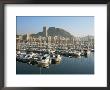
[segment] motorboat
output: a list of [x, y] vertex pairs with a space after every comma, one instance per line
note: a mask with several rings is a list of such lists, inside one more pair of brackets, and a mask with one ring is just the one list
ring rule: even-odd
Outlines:
[[24, 58], [23, 56], [22, 62], [26, 63], [30, 61], [31, 58], [32, 60], [32, 55], [31, 54], [27, 54]]
[[94, 49], [91, 49], [91, 52], [94, 52]]
[[36, 66], [44, 68], [49, 68], [49, 64], [47, 63], [40, 63]]
[[56, 56], [56, 61], [59, 61], [63, 58], [59, 55]]
[[50, 63], [50, 55], [49, 54], [45, 54], [45, 55], [40, 57], [40, 60], [38, 60], [38, 64], [41, 64]]
[[27, 54], [17, 54], [16, 57], [17, 62], [18, 61], [22, 61], [23, 59], [26, 55]]
[[52, 61], [59, 61], [63, 58], [58, 54], [51, 54], [50, 57]]
[[79, 51], [75, 51], [73, 52], [74, 56], [81, 56], [81, 52]]
[[84, 50], [84, 56], [90, 55], [91, 52], [89, 51], [91, 50], [85, 49]]

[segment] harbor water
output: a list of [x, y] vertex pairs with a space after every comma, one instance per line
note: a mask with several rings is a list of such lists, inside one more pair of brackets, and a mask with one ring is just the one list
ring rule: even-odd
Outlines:
[[76, 57], [68, 57], [62, 56], [62, 60], [59, 62], [51, 63], [48, 68], [44, 68], [40, 67], [36, 64], [35, 65], [31, 65], [26, 63], [18, 62], [16, 62], [16, 74], [18, 75], [23, 74], [27, 74], [25, 75], [30, 74], [37, 74], [35, 75], [39, 74], [43, 75], [48, 74], [46, 75], [51, 74], [94, 74], [94, 53], [92, 53], [86, 57], [83, 56], [75, 58]]

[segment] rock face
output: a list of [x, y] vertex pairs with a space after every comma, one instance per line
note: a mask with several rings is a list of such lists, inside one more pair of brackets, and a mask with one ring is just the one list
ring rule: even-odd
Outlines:
[[[72, 37], [72, 35], [68, 32], [61, 28], [49, 27], [47, 31], [48, 32], [48, 36], [57, 36], [68, 37]], [[36, 37], [40, 36], [44, 36], [43, 32], [39, 32], [36, 34], [32, 34], [32, 36]]]

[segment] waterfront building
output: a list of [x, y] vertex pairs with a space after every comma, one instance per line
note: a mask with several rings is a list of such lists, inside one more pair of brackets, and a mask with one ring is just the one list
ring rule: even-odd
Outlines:
[[[76, 37], [70, 36], [72, 37], [57, 36], [49, 36], [48, 33], [46, 26], [44, 26], [43, 29], [43, 35], [35, 37], [36, 36], [32, 36], [32, 34], [26, 33], [28, 34], [24, 35], [25, 36], [25, 40], [23, 36], [23, 35], [17, 35], [16, 38], [16, 45], [17, 49], [25, 49], [39, 47], [46, 47], [61, 48], [67, 48], [72, 49], [70, 48], [77, 49], [81, 49], [85, 47], [92, 48], [94, 48], [94, 37], [90, 36], [77, 37], [75, 36]], [[50, 29], [54, 30], [56, 28], [54, 27], [49, 27], [48, 31]]]

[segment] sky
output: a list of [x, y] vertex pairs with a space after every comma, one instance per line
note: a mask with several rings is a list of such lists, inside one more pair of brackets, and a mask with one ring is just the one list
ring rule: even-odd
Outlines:
[[16, 24], [17, 34], [35, 33], [42, 32], [43, 30], [43, 26], [46, 26], [47, 30], [50, 26], [51, 27], [61, 28], [69, 32], [73, 35], [77, 36], [88, 35], [94, 35], [94, 16], [16, 16]]

